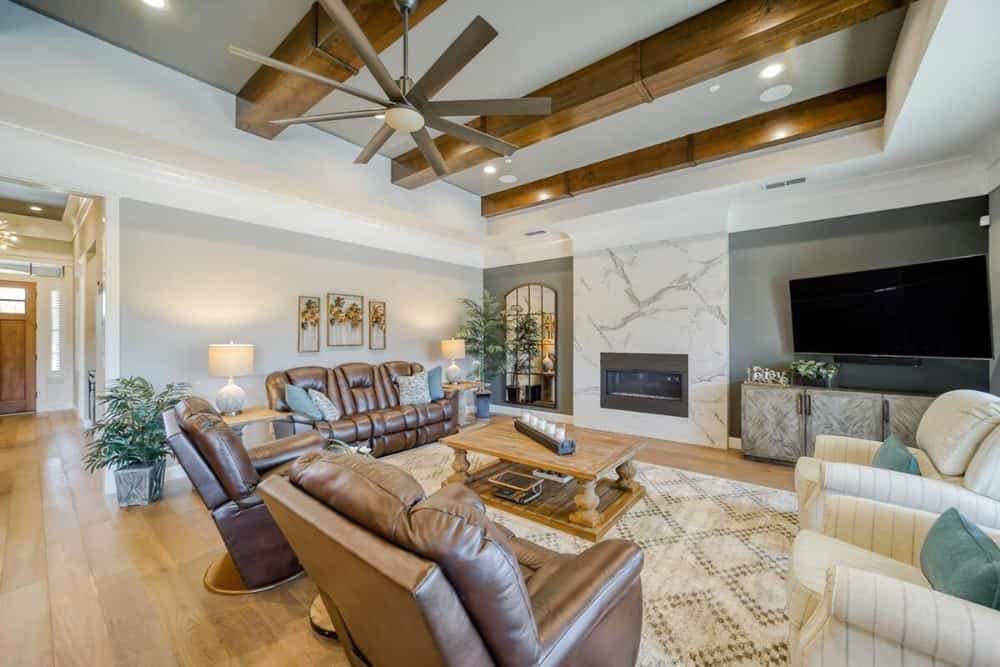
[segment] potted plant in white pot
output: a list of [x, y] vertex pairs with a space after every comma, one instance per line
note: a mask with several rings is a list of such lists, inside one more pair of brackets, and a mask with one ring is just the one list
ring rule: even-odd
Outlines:
[[461, 299], [466, 312], [466, 321], [456, 334], [456, 338], [463, 338], [466, 342], [466, 351], [474, 360], [480, 387], [476, 396], [477, 418], [484, 419], [489, 417], [491, 392], [489, 388], [490, 383], [503, 371], [507, 353], [506, 332], [503, 306], [497, 298], [484, 289], [481, 303], [471, 299]]
[[106, 468], [114, 470], [119, 506], [147, 505], [162, 497], [166, 459], [172, 454], [166, 438], [162, 414], [188, 395], [189, 385], [182, 383], [170, 383], [158, 394], [151, 383], [139, 376], [114, 380], [98, 398], [99, 404], [104, 408], [102, 416], [86, 433], [88, 440], [83, 462], [89, 473]]

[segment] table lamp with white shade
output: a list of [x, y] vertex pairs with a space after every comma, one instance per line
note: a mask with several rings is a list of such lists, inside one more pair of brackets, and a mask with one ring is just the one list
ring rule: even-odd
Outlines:
[[254, 344], [238, 344], [231, 342], [227, 344], [210, 344], [208, 352], [209, 374], [214, 377], [223, 377], [228, 378], [228, 383], [220, 389], [216, 396], [216, 406], [224, 415], [238, 415], [244, 407], [246, 396], [245, 391], [234, 382], [234, 377], [246, 376], [254, 374]]
[[462, 377], [462, 370], [456, 363], [456, 359], [464, 359], [466, 354], [464, 339], [450, 339], [441, 341], [441, 348], [442, 356], [451, 360], [451, 365], [446, 368], [446, 376], [450, 383], [458, 382]]

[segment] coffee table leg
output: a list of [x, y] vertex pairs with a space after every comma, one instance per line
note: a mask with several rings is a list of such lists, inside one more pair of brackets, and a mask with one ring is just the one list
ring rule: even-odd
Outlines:
[[468, 481], [469, 477], [468, 473], [470, 466], [466, 450], [454, 449], [454, 457], [452, 466], [454, 471], [445, 481], [442, 486], [453, 483], [460, 483], [464, 484]]
[[617, 484], [618, 488], [625, 491], [636, 492], [640, 491], [643, 487], [635, 478], [637, 471], [637, 466], [633, 459], [619, 465], [616, 469], [618, 475]]
[[596, 527], [600, 521], [600, 515], [596, 510], [599, 503], [599, 497], [596, 492], [596, 480], [578, 480], [577, 492], [574, 499], [577, 510], [571, 513], [568, 521], [589, 527]]

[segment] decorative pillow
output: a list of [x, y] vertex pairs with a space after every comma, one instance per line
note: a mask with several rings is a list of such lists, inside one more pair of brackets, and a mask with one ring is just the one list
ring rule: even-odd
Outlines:
[[963, 484], [967, 489], [1000, 501], [1000, 427], [996, 427], [986, 438], [979, 447], [968, 466], [963, 480]]
[[432, 401], [442, 400], [445, 396], [442, 384], [442, 366], [437, 366], [427, 371], [428, 384], [430, 397]]
[[400, 405], [419, 405], [431, 403], [427, 374], [426, 370], [409, 376], [398, 376], [396, 380], [399, 390], [399, 399]]
[[919, 423], [916, 435], [917, 446], [925, 451], [939, 473], [946, 476], [962, 476], [983, 439], [1000, 423], [1000, 397], [988, 393], [971, 390], [954, 390], [938, 396], [926, 410]]
[[315, 421], [323, 419], [323, 415], [310, 398], [308, 393], [303, 388], [290, 384], [285, 384], [285, 400], [293, 412], [304, 415]]
[[969, 521], [954, 508], [949, 508], [935, 521], [927, 535], [920, 553], [920, 561], [922, 572], [934, 590], [995, 609], [1000, 609], [1000, 548], [977, 526]]
[[341, 413], [338, 407], [323, 393], [313, 389], [309, 389], [307, 393], [312, 402], [320, 412], [323, 420], [330, 422], [338, 421], [341, 417]]
[[899, 438], [895, 434], [891, 434], [876, 451], [872, 464], [873, 467], [907, 473], [919, 476], [921, 475], [918, 461]]

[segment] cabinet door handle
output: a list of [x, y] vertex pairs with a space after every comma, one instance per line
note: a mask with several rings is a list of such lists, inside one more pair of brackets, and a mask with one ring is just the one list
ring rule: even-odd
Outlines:
[[883, 399], [883, 421], [887, 426], [890, 422], [890, 404], [887, 399]]
[[796, 414], [803, 415], [803, 395], [799, 393], [796, 397]]
[[805, 415], [812, 415], [811, 406], [811, 395], [807, 394], [805, 396]]

